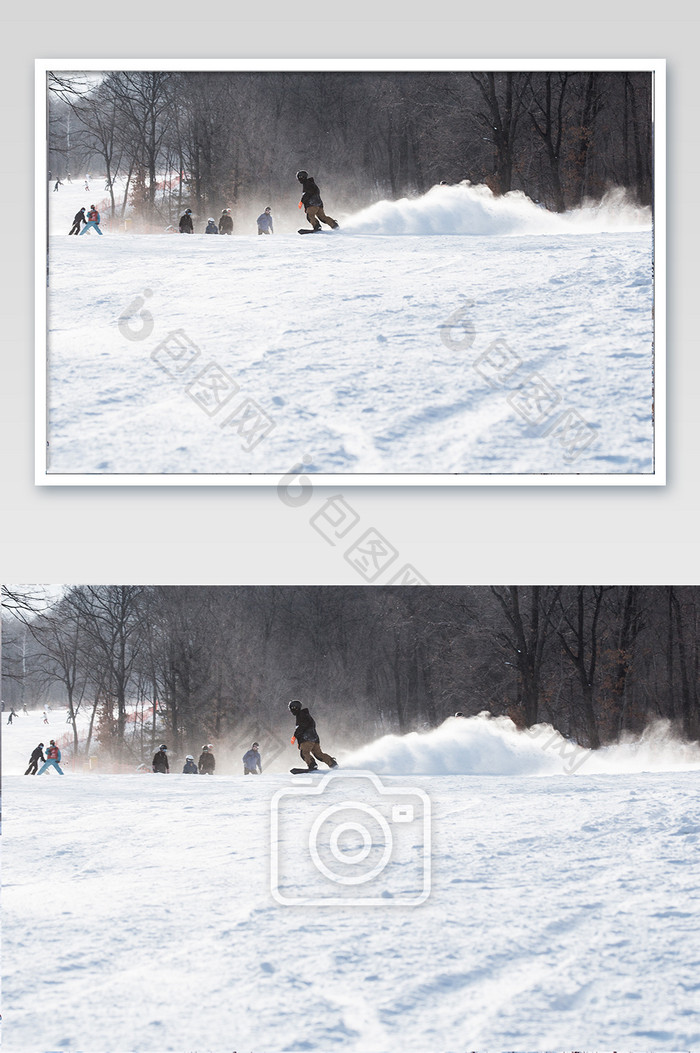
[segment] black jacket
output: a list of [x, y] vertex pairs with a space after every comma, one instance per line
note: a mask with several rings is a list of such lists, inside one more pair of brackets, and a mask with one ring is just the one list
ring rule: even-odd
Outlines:
[[215, 759], [213, 754], [208, 751], [204, 751], [200, 756], [198, 764], [200, 773], [205, 774], [212, 774], [215, 769]]
[[193, 223], [191, 215], [183, 214], [179, 222], [179, 228], [180, 232], [186, 232], [193, 233]]
[[153, 758], [152, 766], [154, 772], [169, 772], [169, 764], [167, 755], [164, 751], [158, 750]]
[[319, 742], [319, 738], [314, 721], [307, 708], [303, 708], [296, 716], [297, 723], [294, 732], [294, 736], [298, 745], [304, 742]]
[[303, 182], [303, 194], [301, 200], [302, 205], [305, 209], [312, 206], [323, 207], [323, 203], [321, 198], [319, 189], [313, 177], [309, 176]]
[[183, 768], [183, 773], [192, 773], [194, 774], [199, 773], [197, 767], [193, 761], [187, 760]]
[[74, 217], [74, 224], [79, 224], [80, 222], [85, 223], [87, 222], [85, 216], [85, 210], [83, 207]]
[[39, 746], [37, 746], [32, 753], [30, 759], [30, 763], [36, 761], [41, 761], [42, 763], [46, 760], [43, 753], [43, 749]]
[[220, 219], [219, 224], [219, 233], [221, 234], [228, 233], [232, 232], [233, 226], [233, 221], [232, 216], [227, 214], [223, 214]]

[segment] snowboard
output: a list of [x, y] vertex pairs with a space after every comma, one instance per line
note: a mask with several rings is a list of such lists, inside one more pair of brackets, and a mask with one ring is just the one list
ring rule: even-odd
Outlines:
[[337, 770], [338, 765], [336, 768], [323, 768], [318, 767], [313, 769], [303, 768], [296, 768], [290, 769], [290, 773], [294, 774], [327, 773], [331, 771]]
[[298, 230], [298, 234], [306, 234], [323, 232], [323, 228], [303, 228]]

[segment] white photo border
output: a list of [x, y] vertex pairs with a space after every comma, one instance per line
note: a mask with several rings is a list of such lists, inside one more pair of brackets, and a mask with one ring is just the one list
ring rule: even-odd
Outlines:
[[46, 186], [48, 151], [48, 127], [46, 77], [50, 71], [97, 72], [129, 70], [251, 72], [296, 72], [319, 71], [339, 72], [526, 71], [574, 71], [649, 72], [653, 74], [653, 222], [654, 228], [653, 335], [654, 398], [653, 469], [650, 473], [506, 473], [480, 474], [414, 473], [392, 474], [314, 473], [311, 477], [317, 486], [560, 486], [565, 485], [612, 486], [664, 486], [666, 482], [666, 60], [637, 58], [605, 59], [521, 58], [517, 59], [373, 58], [331, 59], [308, 58], [164, 59], [98, 59], [40, 58], [35, 61], [35, 486], [276, 486], [281, 480], [276, 473], [163, 474], [159, 473], [119, 474], [86, 473], [48, 474], [46, 460], [48, 432], [47, 374], [48, 370], [47, 303], [48, 208]]

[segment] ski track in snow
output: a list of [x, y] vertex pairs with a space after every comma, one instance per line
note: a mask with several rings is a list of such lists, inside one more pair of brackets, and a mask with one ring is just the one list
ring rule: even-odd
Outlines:
[[[311, 459], [310, 473], [650, 473], [653, 466], [651, 276], [651, 232], [642, 228], [597, 233], [550, 216], [531, 204], [525, 210], [528, 223], [558, 224], [556, 233], [432, 234], [372, 234], [345, 230], [311, 239], [292, 234], [232, 237], [115, 234], [51, 237], [48, 324], [49, 473], [262, 473], [283, 475], [304, 458]], [[209, 362], [223, 368], [239, 389], [226, 407], [209, 416], [188, 394], [186, 387]], [[201, 351], [198, 362], [180, 376], [168, 376], [150, 356], [167, 334], [181, 329]], [[544, 423], [530, 424], [506, 399], [537, 373], [554, 393]], [[255, 400], [275, 426], [253, 449], [234, 428], [220, 425], [243, 399]], [[589, 427], [590, 444], [572, 460], [560, 439], [543, 431], [565, 410], [580, 415]], [[118, 320], [144, 292], [155, 327], [145, 340], [125, 339]], [[481, 358], [498, 338], [522, 364], [505, 380], [495, 380]], [[467, 305], [476, 338], [465, 347], [463, 329], [448, 329], [448, 320]], [[493, 202], [487, 202], [492, 227], [505, 223]], [[501, 206], [521, 223], [522, 203]], [[400, 215], [400, 202], [392, 204], [388, 230]], [[436, 196], [420, 200], [433, 216]], [[359, 232], [368, 226], [361, 212], [354, 222]]]
[[[232, 777], [66, 775], [25, 778], [17, 773], [19, 760], [47, 731], [35, 713], [3, 729], [7, 757], [4, 880], [4, 1048], [11, 1053], [61, 1050], [103, 1053], [334, 1051], [373, 1053], [482, 1050], [689, 1050], [699, 1045], [700, 887], [696, 862], [700, 825], [697, 760], [689, 771], [605, 775], [383, 777], [387, 796], [406, 786], [426, 792], [432, 805], [432, 892], [421, 906], [281, 906], [270, 895], [270, 804], [275, 791], [302, 786], [293, 776]], [[297, 835], [317, 812], [317, 799], [292, 797], [289, 830], [301, 848], [291, 887], [299, 897], [312, 896], [320, 878]], [[330, 776], [319, 803], [348, 803], [348, 782], [343, 770]], [[409, 842], [409, 855], [387, 882], [411, 882], [416, 844]], [[377, 796], [367, 781], [353, 781], [352, 799], [377, 805]], [[62, 716], [52, 713], [53, 734]]]

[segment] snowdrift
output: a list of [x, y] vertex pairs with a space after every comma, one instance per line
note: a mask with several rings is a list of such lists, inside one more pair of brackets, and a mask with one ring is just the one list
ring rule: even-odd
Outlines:
[[522, 192], [512, 192], [497, 198], [487, 186], [462, 183], [452, 186], [435, 186], [420, 198], [380, 201], [343, 221], [342, 228], [345, 232], [391, 235], [411, 234], [418, 235], [442, 234], [507, 235], [572, 233], [626, 232], [652, 228], [651, 209], [630, 203], [623, 189], [608, 192], [601, 201], [563, 214], [553, 213], [536, 204]]
[[596, 751], [585, 749], [566, 739], [549, 724], [540, 724], [521, 731], [508, 717], [494, 717], [483, 713], [471, 718], [449, 718], [438, 728], [428, 732], [385, 736], [342, 758], [343, 766], [369, 770], [386, 775], [457, 775], [544, 776], [562, 774], [611, 774], [700, 770], [700, 746], [678, 740], [668, 722], [659, 722], [649, 727], [642, 735]]

